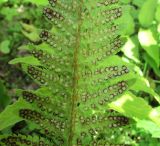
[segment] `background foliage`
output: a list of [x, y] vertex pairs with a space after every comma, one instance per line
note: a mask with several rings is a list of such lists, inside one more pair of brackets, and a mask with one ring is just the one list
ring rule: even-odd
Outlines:
[[[122, 48], [119, 54], [127, 64], [129, 64], [136, 73], [135, 79], [135, 84], [131, 88], [135, 93], [128, 92], [116, 101], [110, 104], [110, 107], [122, 113], [127, 116], [133, 118], [137, 122], [137, 126], [141, 133], [148, 133], [154, 138], [150, 141], [150, 145], [158, 146], [158, 141], [160, 137], [160, 96], [159, 98], [160, 90], [160, 35], [160, 1], [156, 0], [123, 0], [130, 5], [126, 8], [129, 12], [124, 16], [126, 24], [124, 33], [127, 38], [127, 42]], [[6, 106], [16, 101], [18, 97], [15, 96], [15, 88], [32, 89], [37, 88], [37, 85], [27, 76], [21, 71], [21, 66], [15, 64], [20, 61], [18, 60], [9, 61], [15, 58], [27, 55], [26, 49], [28, 49], [26, 45], [30, 41], [35, 43], [39, 43], [38, 30], [39, 27], [49, 27], [41, 21], [42, 14], [41, 13], [41, 9], [44, 5], [48, 5], [46, 0], [0, 0], [0, 23], [1, 27], [0, 34], [0, 101], [0, 111], [5, 111], [4, 113], [0, 115], [0, 119], [7, 119], [5, 112]], [[0, 120], [0, 130], [5, 128], [8, 126]], [[26, 60], [21, 60], [22, 62]]]

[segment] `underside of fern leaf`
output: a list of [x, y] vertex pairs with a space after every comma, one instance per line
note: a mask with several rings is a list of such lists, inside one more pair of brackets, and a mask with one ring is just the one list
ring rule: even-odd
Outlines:
[[1, 143], [8, 146], [10, 145], [21, 146], [25, 145], [62, 146], [123, 146], [136, 145], [130, 138], [126, 136], [129, 133], [131, 120], [108, 108], [107, 104], [116, 99], [126, 91], [129, 90], [131, 80], [128, 75], [130, 73], [130, 69], [122, 62], [116, 54], [124, 43], [125, 39], [122, 35], [123, 22], [121, 17], [126, 8], [120, 0], [49, 0], [50, 5], [44, 8], [43, 14], [46, 19], [52, 26], [51, 30], [42, 30], [40, 34], [40, 39], [42, 40], [42, 44], [38, 45], [30, 45], [30, 52], [34, 58], [36, 58], [40, 65], [33, 65], [29, 63], [22, 64], [23, 70], [41, 86], [38, 90], [34, 91], [21, 90], [20, 93], [22, 102], [27, 102], [33, 106], [29, 108], [24, 107], [19, 110], [19, 117], [26, 121], [30, 125], [30, 129], [25, 133], [29, 133], [30, 130], [36, 129], [33, 135], [39, 136], [39, 138], [25, 136], [23, 132], [17, 135], [7, 136], [2, 137]]

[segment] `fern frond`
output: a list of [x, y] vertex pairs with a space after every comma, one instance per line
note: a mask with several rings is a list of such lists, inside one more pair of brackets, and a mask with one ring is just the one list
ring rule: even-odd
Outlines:
[[50, 146], [52, 145], [50, 141], [48, 141], [43, 138], [36, 136], [29, 136], [20, 134], [16, 135], [15, 134], [13, 135], [5, 135], [1, 137], [1, 141], [0, 144], [3, 146], [27, 146], [25, 145], [31, 146], [29, 145], [36, 146]]
[[[130, 71], [129, 67], [120, 60], [115, 54], [118, 52], [125, 41], [125, 37], [120, 34], [122, 34], [121, 27], [122, 21], [120, 17], [123, 15], [123, 11], [125, 11], [125, 7], [120, 0], [70, 0], [66, 1], [60, 0], [49, 0], [50, 5], [43, 9], [43, 14], [47, 21], [53, 25], [52, 29], [50, 30], [43, 29], [40, 34], [40, 37], [43, 43], [37, 46], [32, 44], [30, 52], [41, 64], [39, 67], [31, 64], [22, 64], [23, 70], [38, 83], [42, 87], [36, 91], [21, 91], [21, 98], [32, 105], [32, 108], [21, 108], [18, 115], [23, 119], [34, 125], [44, 137], [45, 139], [51, 141], [49, 145], [60, 146], [129, 146], [133, 144], [136, 145], [129, 136], [126, 136], [130, 129], [130, 120], [116, 112], [109, 109], [107, 104], [122, 95], [125, 91], [129, 90], [131, 78], [129, 77]], [[10, 145], [10, 140], [5, 139], [1, 141]], [[14, 143], [18, 145], [23, 145], [18, 140]]]

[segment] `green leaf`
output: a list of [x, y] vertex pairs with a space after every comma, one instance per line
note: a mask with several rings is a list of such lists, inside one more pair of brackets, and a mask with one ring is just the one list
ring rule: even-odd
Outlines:
[[148, 47], [153, 45], [157, 45], [156, 37], [154, 35], [156, 32], [152, 29], [145, 29], [141, 28], [138, 33], [138, 38], [140, 42], [140, 43], [142, 46], [143, 47]]
[[155, 15], [155, 17], [158, 22], [160, 22], [160, 4], [158, 4]]
[[46, 0], [24, 0], [24, 2], [31, 2], [37, 5], [47, 5], [48, 3], [48, 1]]
[[149, 27], [152, 23], [154, 19], [156, 7], [157, 5], [157, 0], [146, 0], [142, 7], [141, 8], [139, 15], [139, 20], [140, 24], [144, 27]]
[[147, 0], [132, 0], [132, 3], [137, 6], [140, 7], [142, 7], [143, 3]]
[[135, 95], [130, 92], [128, 92], [123, 95], [117, 100], [109, 104], [109, 107], [129, 117], [137, 119], [137, 118], [140, 119], [148, 119], [149, 117], [150, 112], [152, 111], [152, 107], [148, 105], [148, 104], [145, 100], [140, 97], [136, 97]]
[[7, 106], [7, 108], [1, 113], [0, 114], [0, 130], [2, 130], [12, 125], [13, 125], [18, 122], [22, 120], [23, 120], [23, 119], [19, 117], [19, 110], [25, 107], [26, 108], [31, 108], [31, 105], [24, 101], [25, 100], [19, 99], [18, 101], [11, 105]]
[[136, 125], [137, 125], [138, 128], [142, 128], [146, 131], [150, 133], [152, 136], [152, 137], [156, 138], [160, 138], [160, 127], [155, 124], [154, 122], [147, 120], [138, 120]]
[[149, 116], [151, 120], [155, 123], [160, 127], [160, 105], [159, 107], [153, 108]]
[[125, 25], [123, 25], [124, 29], [123, 28], [123, 33], [126, 35], [130, 35], [134, 33], [134, 31], [135, 25], [134, 20], [131, 14], [130, 13], [131, 9], [129, 6], [126, 10], [127, 12], [123, 15], [122, 20], [123, 21], [125, 22]]
[[21, 23], [22, 26], [24, 30], [22, 30], [22, 32], [24, 35], [26, 37], [32, 41], [34, 42], [39, 41], [39, 34], [37, 28], [32, 25], [24, 24], [26, 23]]
[[160, 98], [158, 94], [151, 88], [149, 83], [148, 80], [144, 78], [139, 76], [139, 78], [137, 75], [135, 83], [134, 82], [133, 87], [132, 85], [130, 89], [135, 91], [139, 91], [137, 92], [142, 91], [143, 91], [150, 94], [151, 95], [160, 103]]
[[32, 65], [38, 65], [36, 66], [40, 65], [40, 61], [39, 63], [38, 59], [37, 59], [32, 56], [25, 56], [27, 57], [22, 57], [16, 58], [10, 61], [9, 64], [15, 64], [20, 63], [24, 63]]
[[9, 48], [10, 42], [9, 40], [3, 40], [5, 41], [1, 42], [0, 47], [0, 51], [5, 54], [8, 54], [10, 51], [10, 46]]
[[159, 66], [158, 67], [156, 63], [146, 52], [145, 54], [144, 52], [143, 57], [145, 60], [151, 67], [154, 71], [155, 74], [159, 77], [160, 77], [160, 73]]
[[149, 120], [153, 122], [158, 126], [160, 127], [160, 108], [153, 108], [149, 105], [148, 104], [144, 99], [140, 97], [136, 97], [135, 95], [130, 92], [127, 92], [123, 95], [117, 100], [109, 104], [109, 107], [131, 118], [132, 118], [137, 121], [138, 120]]
[[134, 36], [130, 38], [129, 37], [126, 43], [122, 48], [122, 50], [127, 57], [133, 60], [137, 63], [140, 63], [139, 58], [139, 43], [137, 37], [138, 36]]
[[149, 28], [151, 29], [140, 29], [140, 32], [139, 30], [138, 36], [140, 43], [150, 57], [152, 57], [152, 58], [156, 63], [158, 68], [160, 60], [159, 47], [157, 41], [157, 36], [153, 35], [157, 33], [154, 28]]
[[128, 4], [133, 0], [119, 0], [124, 4]]

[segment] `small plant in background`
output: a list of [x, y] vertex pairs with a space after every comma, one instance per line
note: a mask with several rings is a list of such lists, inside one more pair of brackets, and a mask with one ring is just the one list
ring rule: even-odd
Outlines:
[[[159, 60], [158, 47], [158, 40], [154, 40], [153, 32], [148, 27], [157, 26], [158, 9], [156, 13], [156, 22], [154, 17], [158, 1], [146, 0], [148, 1], [108, 0], [101, 1], [97, 0], [67, 1], [49, 0], [49, 6], [45, 0], [43, 1], [31, 1], [38, 5], [44, 5], [43, 12], [39, 13], [36, 17], [30, 13], [29, 18], [21, 21], [19, 31], [32, 42], [28, 44], [24, 43], [18, 49], [22, 51], [18, 57], [10, 61], [9, 64], [20, 64], [23, 71], [36, 82], [30, 86], [31, 90], [25, 85], [24, 89], [16, 89], [16, 96], [17, 100], [10, 105], [10, 99], [7, 94], [0, 103], [2, 104], [4, 99], [8, 99], [4, 104], [3, 110], [0, 115], [0, 145], [21, 145], [86, 146], [127, 146], [131, 145], [136, 146], [158, 146], [160, 133], [159, 106], [160, 100], [159, 96], [153, 89], [158, 83]], [[9, 46], [12, 46], [8, 40], [2, 40], [2, 53], [9, 53]], [[26, 0], [24, 5], [18, 2], [19, 7], [18, 11], [24, 11], [29, 0]], [[156, 65], [156, 69], [145, 59], [147, 54]], [[146, 9], [151, 9], [150, 17], [146, 17]], [[14, 12], [12, 15], [4, 18], [8, 20], [14, 17]], [[38, 13], [43, 8], [39, 6]], [[151, 53], [151, 48], [155, 50]], [[37, 19], [33, 21], [34, 16]], [[138, 36], [134, 35], [138, 32]], [[142, 54], [142, 58], [138, 57]], [[32, 7], [37, 7], [33, 4]], [[43, 21], [45, 17], [46, 21]]]

